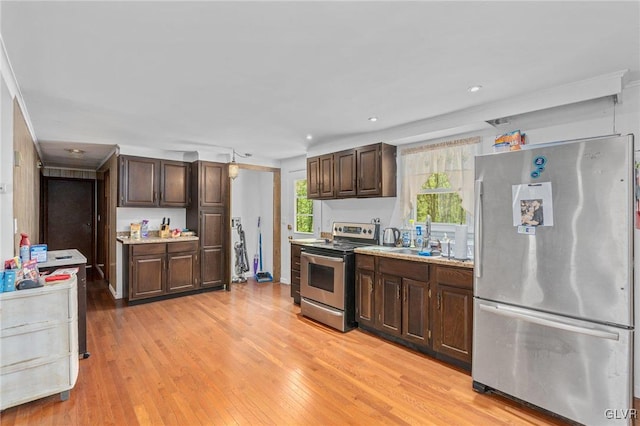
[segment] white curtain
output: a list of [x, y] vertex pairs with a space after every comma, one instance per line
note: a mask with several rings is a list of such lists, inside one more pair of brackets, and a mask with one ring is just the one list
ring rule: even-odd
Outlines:
[[400, 187], [398, 208], [393, 217], [401, 223], [412, 215], [416, 196], [425, 182], [434, 173], [445, 173], [448, 177], [451, 187], [462, 198], [462, 207], [473, 215], [474, 168], [474, 157], [480, 153], [481, 141], [480, 137], [469, 138], [419, 146], [401, 150], [399, 166], [399, 181]]

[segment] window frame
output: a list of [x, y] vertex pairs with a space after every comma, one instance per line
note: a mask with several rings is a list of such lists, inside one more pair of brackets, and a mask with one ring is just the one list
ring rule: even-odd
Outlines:
[[[431, 237], [435, 239], [442, 240], [444, 239], [445, 235], [450, 239], [454, 237], [455, 233], [455, 227], [460, 224], [455, 223], [441, 222], [431, 222]], [[437, 194], [456, 193], [458, 192], [451, 188], [421, 188], [415, 195], [412, 205], [412, 217], [417, 219], [418, 199], [418, 195], [431, 194]], [[473, 230], [474, 232], [473, 216], [469, 212], [465, 211], [465, 215], [466, 225], [468, 229], [468, 235], [473, 242]], [[416, 220], [416, 224], [420, 225], [424, 223]]]
[[[294, 217], [294, 227], [293, 232], [298, 234], [313, 235], [314, 222], [313, 201], [308, 199], [306, 190], [307, 186], [306, 183], [307, 177], [299, 179], [293, 179], [293, 195], [294, 203], [293, 201]], [[311, 214], [302, 213], [298, 213], [298, 199], [303, 197], [299, 197], [297, 192], [298, 182], [303, 181], [305, 182], [305, 195], [304, 199], [305, 199], [311, 202]], [[311, 231], [302, 231], [298, 229], [298, 216], [311, 217]]]

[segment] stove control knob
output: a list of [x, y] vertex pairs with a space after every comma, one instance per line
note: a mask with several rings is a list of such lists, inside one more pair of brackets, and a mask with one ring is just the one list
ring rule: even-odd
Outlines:
[[370, 228], [368, 231], [368, 234], [372, 234], [372, 232]]
[[342, 227], [339, 227], [338, 230], [340, 232], [342, 232]]

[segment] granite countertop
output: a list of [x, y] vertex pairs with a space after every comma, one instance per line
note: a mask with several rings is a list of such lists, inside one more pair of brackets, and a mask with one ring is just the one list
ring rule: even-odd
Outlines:
[[421, 256], [417, 254], [417, 250], [413, 249], [388, 247], [384, 246], [367, 246], [354, 249], [355, 253], [371, 255], [399, 259], [408, 260], [426, 263], [434, 263], [443, 265], [469, 268], [473, 268], [474, 264], [472, 260], [463, 260], [450, 259], [440, 256]]
[[161, 238], [156, 236], [152, 236], [138, 239], [132, 239], [127, 236], [118, 236], [116, 241], [126, 244], [137, 244], [160, 243], [170, 243], [174, 242], [195, 241], [199, 240], [199, 236], [187, 236], [173, 237]]

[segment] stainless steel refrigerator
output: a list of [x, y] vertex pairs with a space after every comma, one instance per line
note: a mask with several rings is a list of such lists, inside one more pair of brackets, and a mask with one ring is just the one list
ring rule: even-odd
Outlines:
[[518, 151], [477, 156], [475, 166], [475, 244], [474, 323], [472, 371], [474, 389], [480, 392], [495, 390], [586, 425], [629, 424], [634, 414], [632, 410], [633, 330], [633, 135], [537, 145]]

